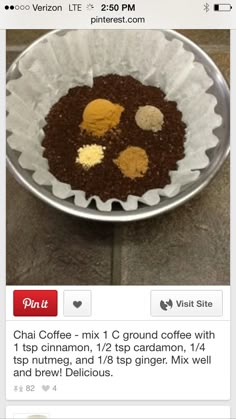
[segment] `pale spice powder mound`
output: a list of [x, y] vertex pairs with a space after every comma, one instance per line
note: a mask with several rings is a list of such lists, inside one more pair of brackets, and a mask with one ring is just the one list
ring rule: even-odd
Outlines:
[[163, 114], [157, 107], [149, 105], [145, 105], [147, 106], [141, 106], [136, 113], [135, 118], [135, 120], [137, 124], [141, 129], [149, 131], [157, 132], [161, 130], [164, 120], [164, 116]]
[[148, 157], [146, 152], [143, 148], [133, 146], [129, 146], [123, 151], [119, 154], [118, 158], [113, 160], [113, 161], [119, 168], [124, 176], [132, 179], [139, 178], [144, 176], [148, 168]]
[[105, 147], [95, 144], [91, 144], [93, 145], [83, 145], [85, 146], [79, 148], [77, 151], [76, 163], [80, 164], [86, 169], [88, 169], [96, 165], [101, 163], [104, 157], [104, 151]]

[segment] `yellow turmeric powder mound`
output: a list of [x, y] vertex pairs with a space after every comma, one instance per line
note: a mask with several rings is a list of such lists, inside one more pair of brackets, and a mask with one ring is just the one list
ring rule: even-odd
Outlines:
[[101, 137], [109, 130], [116, 127], [120, 121], [121, 113], [125, 110], [122, 106], [118, 104], [114, 104], [108, 100], [104, 99], [95, 99], [89, 103], [85, 108], [83, 114], [83, 120], [80, 127], [93, 135], [97, 137]]
[[129, 146], [119, 154], [118, 158], [113, 160], [113, 161], [119, 168], [125, 177], [129, 177], [131, 179], [139, 178], [144, 176], [148, 168], [148, 163], [149, 163], [147, 154], [145, 150], [139, 147]]

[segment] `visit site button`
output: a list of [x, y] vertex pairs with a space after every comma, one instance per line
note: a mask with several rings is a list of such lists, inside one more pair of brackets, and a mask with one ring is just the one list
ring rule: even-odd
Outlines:
[[223, 316], [223, 298], [222, 291], [188, 291], [184, 290], [180, 291], [167, 291], [151, 291], [151, 315], [154, 316], [191, 316]]
[[15, 290], [13, 294], [13, 312], [14, 316], [57, 316], [58, 308], [58, 295], [57, 291], [53, 290]]

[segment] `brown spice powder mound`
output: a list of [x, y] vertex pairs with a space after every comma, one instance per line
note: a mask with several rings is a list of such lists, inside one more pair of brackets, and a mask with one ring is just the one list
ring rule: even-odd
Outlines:
[[132, 179], [139, 178], [144, 176], [148, 168], [148, 158], [147, 154], [143, 148], [133, 146], [129, 146], [119, 154], [118, 158], [113, 160], [114, 162], [119, 168], [125, 177]]

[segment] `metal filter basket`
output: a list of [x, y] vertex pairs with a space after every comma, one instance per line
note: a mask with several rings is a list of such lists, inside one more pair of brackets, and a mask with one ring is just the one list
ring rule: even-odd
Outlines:
[[[162, 30], [168, 40], [177, 39], [182, 41], [186, 50], [193, 52], [196, 61], [200, 62], [204, 67], [207, 73], [214, 82], [208, 92], [213, 94], [217, 100], [216, 112], [222, 117], [223, 121], [222, 125], [214, 131], [215, 135], [219, 138], [219, 142], [217, 146], [206, 152], [209, 158], [209, 164], [206, 168], [201, 170], [198, 179], [183, 187], [177, 195], [171, 198], [162, 197], [160, 202], [156, 205], [150, 207], [145, 205], [139, 204], [138, 210], [130, 211], [126, 211], [115, 205], [110, 212], [99, 211], [95, 207], [81, 208], [75, 205], [72, 199], [62, 200], [54, 196], [49, 187], [39, 185], [33, 180], [31, 172], [22, 168], [18, 161], [19, 153], [10, 148], [8, 144], [6, 145], [7, 157], [7, 164], [10, 170], [18, 181], [26, 188], [39, 198], [50, 205], [66, 213], [79, 217], [91, 220], [110, 222], [123, 222], [134, 221], [149, 218], [169, 211], [183, 204], [193, 197], [207, 186], [221, 167], [229, 152], [230, 140], [230, 96], [228, 86], [222, 74], [218, 68], [205, 52], [200, 49], [197, 45], [182, 35], [174, 31], [168, 30]], [[7, 73], [7, 81], [19, 78], [19, 65], [21, 58], [39, 43], [45, 41], [52, 33], [63, 34], [68, 31], [62, 30], [59, 30], [51, 32], [40, 38], [26, 49], [12, 64]]]

